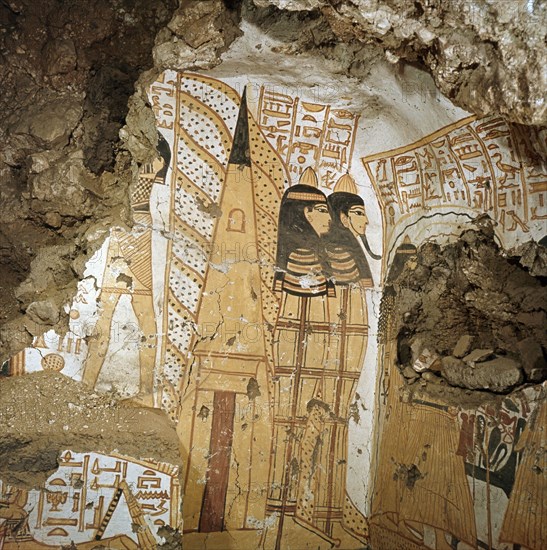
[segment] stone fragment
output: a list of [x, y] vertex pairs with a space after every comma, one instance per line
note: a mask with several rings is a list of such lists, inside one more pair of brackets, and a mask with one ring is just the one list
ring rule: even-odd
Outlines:
[[37, 301], [31, 303], [26, 310], [27, 315], [30, 320], [38, 324], [55, 325], [59, 320], [59, 316], [60, 316], [58, 308], [50, 301]]
[[441, 357], [439, 356], [438, 355], [434, 362], [430, 365], [429, 370], [435, 372], [439, 373], [441, 372], [442, 366]]
[[429, 372], [425, 372], [422, 374], [422, 378], [428, 382], [436, 383], [437, 384], [441, 384], [443, 381], [441, 377], [437, 375], [432, 372], [428, 371]]
[[418, 37], [420, 38], [423, 43], [428, 44], [432, 43], [436, 36], [433, 32], [430, 31], [425, 28], [421, 28], [417, 33]]
[[423, 348], [420, 354], [413, 364], [412, 367], [416, 372], [421, 373], [426, 371], [430, 369], [433, 364], [440, 358], [435, 352], [431, 352], [428, 348]]
[[474, 367], [464, 364], [463, 368], [446, 368], [443, 360], [443, 375], [450, 384], [456, 386], [473, 390], [489, 390], [495, 392], [504, 392], [523, 382], [523, 377], [519, 363], [509, 358], [497, 356], [490, 360], [479, 363]]
[[473, 343], [474, 337], [471, 335], [462, 335], [459, 339], [453, 351], [453, 356], [458, 358], [462, 358], [468, 354], [470, 350]]
[[547, 276], [547, 248], [531, 240], [511, 250], [510, 253], [518, 258], [519, 263], [529, 269], [529, 273], [534, 276]]
[[43, 58], [44, 68], [47, 74], [53, 75], [56, 74], [65, 74], [75, 69], [77, 64], [77, 58], [76, 49], [74, 43], [71, 39], [56, 39], [48, 42], [43, 50]]
[[397, 64], [400, 60], [400, 58], [390, 51], [388, 50], [385, 51], [385, 56], [387, 61], [392, 64]]
[[473, 366], [477, 363], [487, 360], [493, 353], [493, 349], [475, 349], [463, 358], [463, 361]]
[[62, 223], [62, 218], [58, 212], [47, 212], [44, 219], [46, 225], [55, 229], [61, 227]]
[[419, 376], [413, 368], [409, 366], [408, 366], [403, 369], [402, 373], [405, 378], [409, 380], [415, 380]]
[[50, 166], [49, 162], [45, 153], [38, 153], [30, 156], [31, 164], [31, 171], [35, 173], [39, 173], [49, 168]]
[[[421, 336], [417, 336], [411, 341], [410, 346], [412, 354], [412, 362], [415, 362], [419, 357], [422, 351], [422, 350], [425, 346], [423, 338]], [[410, 315], [410, 313], [407, 314]]]
[[522, 366], [528, 380], [534, 382], [540, 382], [547, 377], [547, 361], [544, 355], [541, 345], [533, 338], [529, 337], [517, 343], [517, 348], [519, 352]]

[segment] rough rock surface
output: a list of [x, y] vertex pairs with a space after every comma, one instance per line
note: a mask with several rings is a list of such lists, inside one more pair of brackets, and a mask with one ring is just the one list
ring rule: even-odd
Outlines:
[[402, 60], [421, 63], [428, 67], [440, 90], [458, 105], [470, 111], [482, 114], [501, 113], [508, 119], [519, 123], [541, 125], [547, 124], [547, 75], [544, 68], [547, 63], [547, 49], [545, 45], [547, 13], [547, 3], [532, 0], [528, 2], [480, 0], [418, 0], [411, 2], [404, 0], [253, 0], [260, 7], [271, 5], [284, 10], [323, 12], [338, 37], [345, 41], [357, 40], [363, 43], [378, 43], [385, 49], [387, 59], [395, 64]]
[[[0, 36], [0, 180], [0, 214], [2, 221], [0, 229], [0, 323], [5, 326], [0, 336], [0, 357], [28, 341], [29, 335], [56, 324], [60, 314], [33, 315], [21, 322], [17, 316], [34, 302], [50, 299], [49, 309], [57, 307], [74, 292], [74, 281], [84, 262], [76, 260], [89, 252], [85, 233], [100, 225], [129, 221], [126, 207], [127, 189], [131, 181], [130, 160], [126, 152], [116, 156], [115, 145], [126, 114], [128, 97], [134, 92], [134, 83], [143, 69], [152, 65], [151, 53], [156, 29], [167, 21], [173, 8], [173, 0], [154, 0], [150, 2], [111, 2], [100, 0], [76, 4], [71, 2], [18, 0], [1, 3], [0, 10], [2, 29]], [[40, 326], [29, 330], [28, 324]]]
[[129, 187], [136, 178], [138, 164], [152, 158], [157, 137], [152, 113], [144, 92], [147, 83], [167, 64], [175, 68], [198, 68], [218, 63], [220, 54], [237, 35], [237, 10], [230, 10], [219, 0], [178, 4], [177, 0], [93, 0], [89, 2], [63, 2], [59, 0], [9, 0], [0, 4], [0, 220], [0, 362], [30, 343], [31, 337], [51, 328], [67, 326], [61, 307], [74, 295], [77, 280], [81, 277], [86, 260], [102, 242], [111, 226], [132, 224], [128, 205]]
[[214, 65], [218, 63], [219, 57], [240, 33], [238, 26], [239, 20], [237, 11], [226, 9], [228, 2], [212, 1], [202, 1], [200, 2], [181, 2], [180, 8], [176, 11], [166, 27], [159, 32], [153, 54], [156, 69], [161, 70], [168, 68], [186, 70]]
[[490, 360], [479, 363], [474, 366], [467, 364], [456, 364], [446, 360], [451, 358], [444, 358], [442, 372], [444, 377], [450, 384], [461, 387], [471, 389], [482, 389], [497, 392], [506, 392], [523, 382], [523, 375], [519, 363], [511, 359], [504, 357], [497, 357]]
[[[421, 358], [420, 364], [425, 365], [423, 357], [441, 356], [442, 383], [468, 389], [501, 392], [507, 392], [523, 383], [536, 383], [547, 379], [546, 359], [547, 355], [547, 294], [544, 277], [535, 277], [513, 257], [508, 258], [500, 250], [494, 240], [492, 228], [485, 223], [477, 223], [478, 229], [470, 229], [463, 232], [459, 240], [442, 248], [434, 243], [425, 243], [417, 252], [416, 262], [409, 262], [393, 283], [392, 289], [396, 294], [393, 321], [398, 339], [398, 360], [402, 373], [409, 382], [428, 381], [422, 373], [436, 371], [431, 366], [424, 370], [416, 369], [416, 357]], [[411, 376], [410, 367], [421, 372], [421, 377]]]

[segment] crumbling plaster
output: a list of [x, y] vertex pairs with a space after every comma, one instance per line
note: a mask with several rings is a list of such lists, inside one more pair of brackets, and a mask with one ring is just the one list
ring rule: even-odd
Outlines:
[[[428, 68], [441, 92], [464, 109], [481, 114], [497, 112], [520, 124], [543, 124], [545, 120], [544, 92], [545, 88], [544, 4], [536, 2], [414, 2], [270, 2], [240, 3], [214, 1], [194, 2], [115, 3], [97, 1], [82, 7], [21, 1], [4, 2], [1, 9], [2, 100], [1, 195], [0, 266], [2, 274], [0, 357], [5, 359], [29, 343], [32, 337], [52, 326], [67, 326], [62, 307], [70, 299], [86, 261], [102, 242], [110, 225], [131, 225], [126, 193], [137, 172], [137, 164], [149, 158], [156, 139], [144, 89], [162, 69], [202, 69], [212, 67], [240, 32], [238, 22], [241, 15], [282, 42], [282, 52], [318, 51], [322, 56], [340, 61], [340, 72], [362, 79], [368, 72], [371, 62], [384, 55], [397, 74], [404, 72], [406, 61]], [[400, 84], [403, 94], [436, 96], [435, 86], [403, 75]], [[298, 38], [285, 30], [299, 26]]]
[[[383, 139], [393, 146], [404, 145], [458, 117], [463, 109], [480, 114], [500, 113], [514, 123], [540, 125], [546, 122], [544, 99], [544, 6], [539, 3], [506, 3], [480, 2], [413, 2], [262, 2], [241, 6], [226, 2], [144, 2], [136, 8], [122, 3], [88, 4], [87, 11], [56, 11], [56, 2], [41, 5], [39, 14], [33, 2], [6, 2], [2, 11], [7, 31], [1, 35], [2, 81], [3, 144], [0, 149], [1, 198], [0, 257], [1, 297], [0, 359], [8, 358], [47, 329], [66, 330], [67, 320], [63, 306], [70, 301], [87, 260], [100, 246], [112, 225], [131, 226], [128, 191], [137, 178], [138, 166], [152, 158], [157, 140], [155, 122], [145, 91], [163, 69], [188, 70], [209, 69], [219, 64], [223, 54], [240, 34], [258, 28], [273, 40], [261, 46], [283, 56], [317, 54], [358, 86], [369, 91], [361, 107], [370, 120], [382, 120], [384, 124], [370, 124], [368, 154], [382, 149]], [[129, 455], [148, 453], [177, 463], [171, 434], [166, 434], [166, 445], [134, 448], [130, 429], [119, 441], [109, 433], [107, 444], [101, 445], [102, 434], [70, 425], [71, 437], [53, 443], [60, 448], [107, 450], [116, 446]], [[46, 431], [53, 429], [47, 403], [70, 402], [74, 383], [45, 375], [26, 389], [47, 392], [40, 421]], [[438, 383], [434, 376], [408, 377], [412, 391], [427, 393], [427, 388], [442, 389], [443, 398], [458, 400], [463, 392]], [[533, 243], [521, 243], [515, 253], [534, 275], [544, 275], [543, 258]], [[54, 454], [26, 479], [24, 475], [10, 479], [31, 485], [56, 466]], [[108, 409], [112, 404], [95, 395], [84, 395], [78, 389], [79, 408]], [[229, 53], [215, 75], [233, 71], [237, 59]], [[26, 390], [14, 379], [5, 406], [13, 406], [15, 393]], [[124, 412], [104, 422], [124, 432]], [[399, 100], [409, 102], [407, 118], [392, 108]], [[466, 402], [483, 401], [486, 395], [478, 392]], [[50, 392], [57, 387], [63, 388], [62, 398]], [[94, 19], [101, 12], [97, 25], [81, 25]], [[439, 118], [422, 116], [428, 108]], [[524, 377], [501, 391], [522, 384]], [[23, 454], [34, 454], [23, 445]]]

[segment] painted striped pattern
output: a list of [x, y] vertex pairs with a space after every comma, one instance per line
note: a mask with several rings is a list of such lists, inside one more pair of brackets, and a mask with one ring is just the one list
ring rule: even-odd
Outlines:
[[239, 107], [239, 95], [222, 83], [202, 75], [186, 73], [179, 75], [177, 98], [178, 113], [175, 134], [174, 194], [170, 215], [172, 241], [168, 263], [165, 316], [166, 320], [166, 342], [164, 348], [162, 385], [164, 389], [161, 405], [176, 422], [180, 383], [191, 358], [192, 342], [201, 332], [196, 322], [215, 220], [206, 210], [218, 200], [224, 177]]

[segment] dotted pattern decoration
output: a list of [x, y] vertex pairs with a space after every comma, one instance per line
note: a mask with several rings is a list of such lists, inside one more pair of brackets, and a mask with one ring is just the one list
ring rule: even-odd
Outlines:
[[169, 283], [167, 305], [168, 337], [164, 359], [162, 407], [176, 423], [180, 389], [188, 360], [188, 354], [199, 331], [195, 323], [206, 272], [209, 249], [216, 219], [207, 211], [218, 200], [224, 179], [239, 108], [239, 97], [232, 89], [220, 82], [204, 76], [184, 73], [181, 78], [178, 92], [179, 124], [175, 129], [176, 163], [175, 170], [174, 225], [172, 229], [172, 244], [168, 279]]
[[253, 118], [249, 116], [250, 149], [252, 164], [252, 174], [255, 193], [255, 202], [258, 243], [259, 248], [258, 253], [260, 266], [261, 284], [261, 293], [263, 308], [263, 317], [265, 325], [266, 349], [269, 355], [270, 364], [273, 365], [272, 343], [273, 332], [267, 327], [274, 327], [279, 307], [279, 296], [273, 292], [274, 285], [275, 261], [277, 242], [277, 218], [284, 189], [289, 186], [289, 178], [284, 165], [279, 156], [263, 135]]

